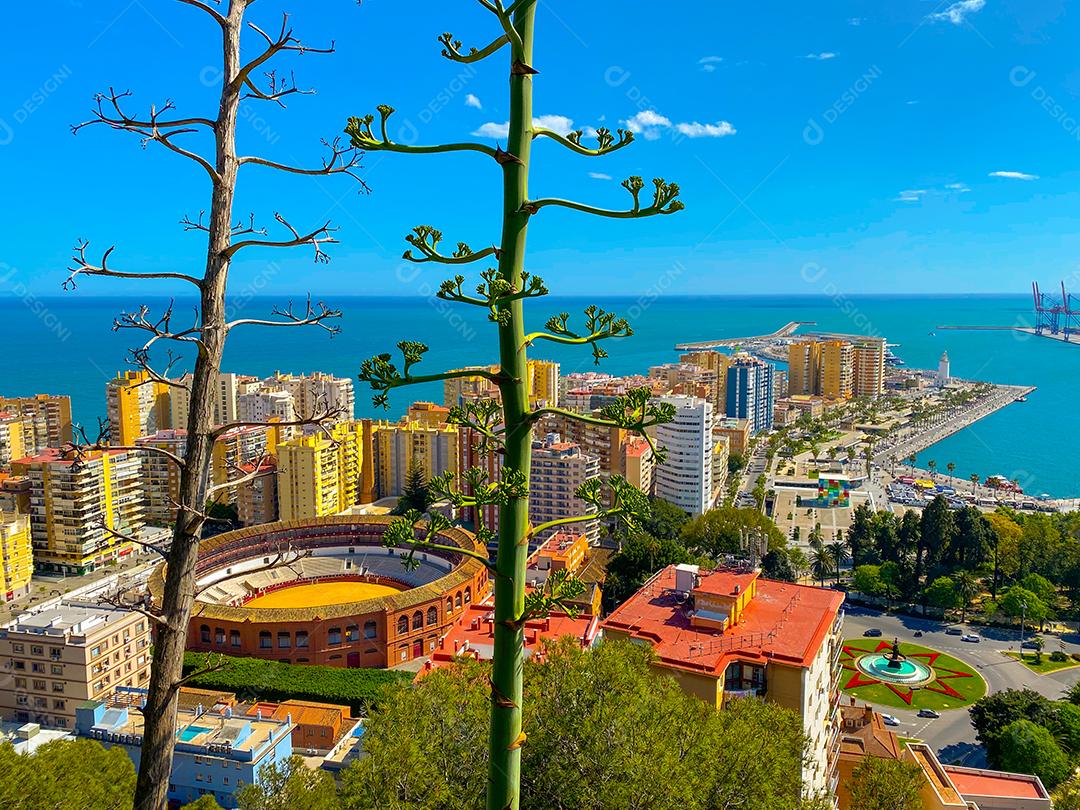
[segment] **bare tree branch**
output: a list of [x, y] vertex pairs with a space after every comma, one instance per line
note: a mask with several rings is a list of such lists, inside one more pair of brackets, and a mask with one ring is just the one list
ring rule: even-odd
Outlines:
[[[314, 262], [319, 263], [329, 263], [329, 257], [320, 247], [324, 244], [337, 244], [338, 240], [330, 235], [339, 229], [330, 227], [329, 221], [309, 233], [301, 235], [280, 213], [275, 212], [274, 218], [292, 233], [293, 238], [288, 240], [271, 240], [249, 239], [234, 243], [225, 252], [228, 257], [232, 257], [235, 253], [244, 248], [254, 246], [281, 248], [309, 245], [314, 246], [315, 251]], [[265, 234], [265, 230], [252, 230], [253, 233]]]
[[286, 106], [280, 99], [292, 94], [313, 95], [317, 93], [313, 88], [307, 89], [301, 89], [297, 86], [294, 74], [290, 73], [290, 80], [278, 79], [275, 69], [264, 73], [268, 83], [269, 91], [264, 91], [258, 88], [250, 78], [245, 81], [245, 85], [250, 91], [242, 95], [240, 99], [256, 99], [276, 102], [282, 109]]
[[346, 414], [344, 408], [340, 406], [331, 406], [324, 404], [317, 404], [310, 415], [293, 420], [281, 421], [255, 421], [239, 420], [223, 424], [212, 429], [210, 435], [215, 439], [234, 429], [242, 427], [287, 427], [322, 426], [340, 419]]
[[205, 12], [221, 26], [224, 27], [227, 22], [226, 18], [213, 8], [200, 0], [179, 0], [179, 2], [195, 7]]
[[271, 459], [271, 455], [265, 455], [253, 462], [254, 470], [244, 470], [244, 465], [240, 465], [230, 461], [226, 461], [226, 470], [237, 474], [238, 478], [229, 478], [224, 482], [208, 487], [207, 494], [208, 499], [212, 498], [214, 494], [236, 488], [253, 480], [275, 474], [275, 468], [266, 466]]
[[251, 164], [260, 165], [286, 172], [310, 176], [323, 176], [337, 174], [345, 174], [358, 181], [366, 191], [368, 186], [354, 171], [360, 167], [362, 152], [355, 146], [342, 146], [340, 136], [330, 141], [321, 138], [321, 143], [330, 150], [330, 154], [322, 159], [322, 168], [310, 168], [296, 167], [255, 156], [245, 156], [237, 158], [240, 165]]
[[317, 303], [317, 310], [313, 305], [309, 294], [307, 300], [305, 313], [300, 314], [294, 313], [291, 300], [285, 309], [275, 308], [271, 313], [286, 319], [281, 321], [253, 319], [241, 319], [226, 324], [229, 330], [237, 326], [246, 325], [271, 326], [271, 327], [316, 325], [330, 332], [331, 336], [340, 333], [340, 326], [325, 323], [327, 319], [340, 318], [342, 314], [340, 310], [328, 308], [322, 301]]
[[93, 265], [86, 258], [86, 250], [90, 243], [86, 240], [79, 240], [73, 248], [74, 254], [71, 260], [73, 265], [68, 267], [69, 275], [62, 285], [64, 290], [76, 289], [76, 278], [81, 275], [136, 279], [173, 279], [186, 281], [201, 289], [202, 283], [198, 278], [186, 274], [171, 272], [158, 272], [140, 273], [112, 270], [106, 265], [109, 258], [116, 246], [109, 247], [103, 255], [99, 265]]
[[278, 53], [289, 51], [300, 53], [313, 53], [326, 54], [334, 52], [334, 45], [333, 40], [328, 48], [311, 48], [303, 45], [301, 41], [293, 35], [293, 31], [288, 25], [289, 14], [283, 14], [281, 27], [277, 36], [272, 37], [255, 24], [249, 22], [248, 27], [256, 32], [266, 40], [267, 46], [261, 53], [249, 62], [242, 66], [233, 80], [230, 89], [234, 92], [239, 92], [242, 87], [250, 85], [249, 78], [252, 72]]

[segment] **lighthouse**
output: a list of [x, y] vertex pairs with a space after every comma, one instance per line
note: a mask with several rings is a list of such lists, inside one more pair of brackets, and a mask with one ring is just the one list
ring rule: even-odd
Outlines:
[[941, 356], [939, 360], [937, 374], [937, 382], [938, 386], [943, 387], [947, 385], [950, 379], [950, 363], [948, 355], [946, 350]]

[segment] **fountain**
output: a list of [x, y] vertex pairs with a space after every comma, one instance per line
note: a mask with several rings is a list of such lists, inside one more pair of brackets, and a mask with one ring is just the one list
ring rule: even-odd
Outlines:
[[931, 682], [935, 677], [933, 670], [925, 664], [911, 660], [900, 652], [898, 639], [895, 639], [888, 654], [882, 652], [868, 654], [860, 657], [856, 662], [857, 668], [865, 674], [885, 682], [900, 684], [912, 687], [918, 686]]

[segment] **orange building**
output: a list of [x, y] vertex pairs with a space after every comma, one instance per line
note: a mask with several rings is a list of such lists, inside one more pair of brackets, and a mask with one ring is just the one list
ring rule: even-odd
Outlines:
[[602, 623], [605, 637], [650, 644], [657, 654], [655, 666], [674, 676], [682, 688], [719, 709], [727, 699], [756, 695], [798, 712], [810, 744], [802, 778], [808, 793], [830, 790], [838, 744], [837, 709], [840, 693], [832, 677], [841, 648], [843, 594], [836, 591], [762, 579], [756, 571], [725, 569], [703, 573], [694, 565], [673, 565], [661, 570]]

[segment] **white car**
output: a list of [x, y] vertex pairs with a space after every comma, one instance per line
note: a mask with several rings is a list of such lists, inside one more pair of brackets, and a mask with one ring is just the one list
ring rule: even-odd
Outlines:
[[895, 716], [888, 714], [881, 714], [882, 719], [884, 724], [888, 726], [899, 726], [900, 722]]
[[961, 636], [961, 641], [966, 642], [976, 643], [981, 642], [981, 637], [977, 634], [965, 634]]

